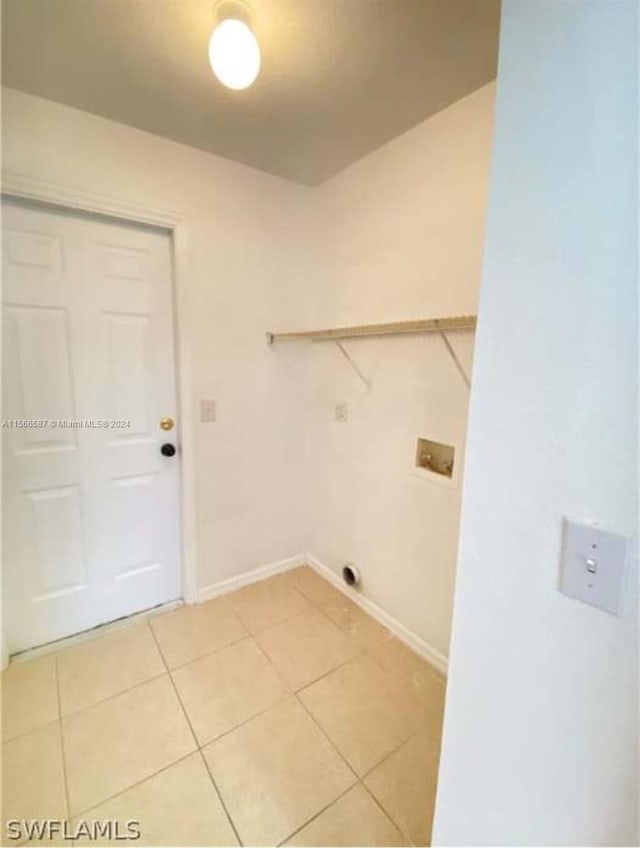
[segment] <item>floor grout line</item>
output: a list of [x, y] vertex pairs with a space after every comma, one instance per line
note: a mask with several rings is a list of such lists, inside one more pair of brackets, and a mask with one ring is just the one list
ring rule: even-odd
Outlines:
[[[170, 668], [165, 658], [155, 632], [152, 625], [152, 621], [159, 619], [180, 609], [185, 609], [189, 607], [181, 606], [165, 612], [161, 612], [142, 620], [124, 622], [116, 629], [104, 633], [96, 634], [76, 644], [79, 646], [89, 644], [93, 641], [116, 632], [120, 632], [130, 627], [147, 625], [164, 666], [166, 670], [149, 677], [145, 678], [126, 688], [117, 691], [71, 712], [63, 714], [58, 691], [58, 718], [45, 723], [51, 723], [55, 720], [61, 721], [66, 718], [70, 718], [86, 710], [132, 691], [138, 687], [157, 679], [166, 674], [171, 675], [177, 671], [222, 651], [247, 639], [251, 639], [258, 645], [256, 636], [272, 628], [280, 625], [292, 619], [309, 611], [309, 609], [305, 609], [257, 631], [253, 633], [247, 629], [245, 634], [234, 640], [177, 666]], [[283, 677], [268, 655], [267, 658], [283, 680], [289, 692], [294, 695], [317, 682], [338, 669], [365, 653], [367, 649], [354, 640], [360, 649], [358, 653], [318, 677], [304, 684], [298, 689], [293, 689]], [[345, 636], [353, 638], [328, 617], [319, 605], [305, 596], [312, 606], [320, 612]], [[3, 744], [25, 736], [45, 725], [44, 724], [9, 739], [4, 740]], [[62, 651], [48, 653], [55, 664], [57, 681], [57, 657]], [[240, 617], [228, 603], [229, 608], [238, 619], [242, 626], [247, 627]], [[223, 596], [211, 600], [224, 600]], [[216, 737], [205, 744], [212, 742], [221, 737]], [[34, 661], [44, 657], [33, 657]], [[139, 612], [136, 616], [143, 615]], [[76, 647], [75, 644], [68, 647]], [[24, 663], [29, 662], [25, 659]]]
[[225, 731], [201, 744], [199, 742], [199, 747], [203, 750], [223, 739], [235, 731], [240, 729], [255, 719], [263, 715], [289, 698], [294, 697], [296, 693], [288, 692], [273, 703], [247, 718]]
[[205, 758], [200, 744], [176, 685], [174, 681], [152, 627], [150, 627], [153, 637], [160, 652], [175, 694], [183, 714], [191, 732], [198, 751], [206, 769], [214, 789], [217, 795], [223, 810], [240, 846], [244, 844], [241, 839], [239, 833], [226, 805], [221, 792], [217, 784]]
[[120, 690], [105, 697], [95, 701], [69, 713], [61, 714], [60, 720], [70, 719], [84, 712], [114, 699], [122, 695], [128, 694], [138, 688], [161, 678], [167, 674], [166, 670], [152, 676], [139, 681], [126, 689]]
[[360, 784], [385, 816], [387, 817], [392, 824], [407, 841], [411, 845], [415, 844], [410, 836], [405, 831], [403, 827], [398, 823], [393, 815], [388, 811], [385, 808], [379, 799], [375, 795], [371, 789], [364, 783], [364, 777], [360, 779]]
[[[351, 774], [355, 779], [353, 783], [343, 792], [334, 799], [299, 828], [290, 834], [278, 844], [282, 845], [296, 833], [304, 827], [311, 821], [327, 809], [357, 784], [359, 779], [357, 775], [335, 744], [308, 709], [299, 696], [297, 691], [293, 691], [292, 695], [318, 729], [324, 738], [328, 741], [330, 745]], [[256, 642], [258, 647], [269, 662], [273, 664], [261, 645]]]
[[362, 778], [358, 778], [356, 782], [343, 791], [330, 802], [312, 816], [283, 840], [279, 842], [277, 848], [279, 848], [303, 830], [320, 816], [357, 787], [360, 786], [381, 811], [393, 827], [394, 826], [411, 847], [415, 844], [412, 839], [407, 835], [403, 829], [383, 806], [364, 783]]
[[[317, 678], [305, 684], [296, 690], [286, 681], [277, 667], [264, 651], [252, 633], [248, 632], [242, 636], [205, 654], [178, 666], [170, 668], [167, 663], [155, 633], [150, 622], [143, 622], [148, 626], [164, 667], [164, 670], [153, 676], [141, 680], [126, 688], [115, 692], [69, 713], [62, 714], [59, 692], [57, 669], [57, 659], [55, 655], [51, 657], [55, 665], [57, 689], [58, 716], [51, 720], [11, 738], [4, 740], [2, 744], [7, 744], [30, 734], [49, 724], [72, 718], [87, 710], [112, 700], [122, 695], [127, 694], [144, 685], [168, 675], [174, 683], [172, 675], [176, 672], [225, 650], [244, 641], [251, 640], [265, 656], [269, 663], [282, 681], [287, 691], [287, 696], [295, 696], [298, 692], [312, 685], [339, 668], [355, 659], [362, 654], [364, 650]], [[203, 743], [202, 747], [211, 744], [271, 708], [271, 705], [219, 735]], [[285, 621], [292, 620], [288, 618], [271, 626], [277, 626]]]
[[[254, 631], [250, 630], [240, 615], [228, 600], [229, 596], [259, 583], [255, 583], [200, 603], [186, 604], [181, 601], [172, 601], [167, 604], [168, 609], [156, 607], [99, 625], [91, 629], [15, 655], [10, 660], [10, 665], [21, 665], [49, 657], [53, 659], [71, 648], [89, 644], [98, 639], [129, 628], [146, 624], [151, 630], [158, 649], [164, 659], [160, 646], [155, 636], [152, 623], [180, 610], [187, 610], [191, 607], [199, 606], [218, 601], [224, 602], [227, 609], [245, 629], [245, 635], [222, 646], [185, 662], [168, 670], [171, 672], [197, 661], [245, 638], [252, 637], [292, 619], [306, 612], [311, 608], [316, 608], [336, 627], [345, 635], [357, 641], [354, 637], [330, 618], [323, 608], [327, 602], [318, 601], [304, 594], [303, 590], [294, 585], [290, 587], [310, 605], [280, 620]], [[279, 578], [291, 573], [292, 569], [267, 578], [263, 581]], [[122, 692], [135, 688], [136, 684]], [[28, 656], [32, 652], [43, 652]], [[367, 646], [361, 646], [363, 650], [367, 650]], [[114, 696], [107, 696], [102, 701]]]
[[351, 773], [355, 778], [355, 783], [359, 779], [357, 774], [346, 758], [338, 748], [335, 742], [331, 738], [326, 731], [320, 724], [315, 717], [297, 694], [296, 693], [296, 698], [304, 710], [316, 726], [327, 740]]
[[242, 642], [251, 637], [251, 634], [247, 632], [240, 637], [217, 647], [212, 650], [205, 653], [183, 663], [174, 667], [169, 667], [165, 659], [165, 664], [170, 674], [186, 668], [199, 662]]
[[359, 781], [357, 779], [356, 782], [352, 784], [312, 816], [299, 827], [289, 834], [284, 839], [279, 842], [277, 848], [279, 848], [310, 824], [358, 785]]
[[[378, 768], [412, 739], [419, 735], [420, 731], [416, 731], [412, 733], [366, 772], [361, 776], [356, 774], [329, 735], [319, 723], [301, 699], [299, 694], [319, 681], [363, 655], [372, 658], [385, 674], [391, 676], [389, 671], [378, 658], [373, 655], [372, 650], [377, 645], [369, 646], [363, 646], [359, 643], [361, 649], [358, 654], [295, 692], [295, 696], [307, 713], [329, 741], [350, 770], [354, 773], [357, 779], [355, 783], [311, 818], [279, 844], [282, 845], [303, 829], [357, 785], [361, 785], [385, 816], [397, 829], [410, 845], [414, 845], [413, 841], [391, 814], [383, 806], [364, 782], [365, 778]], [[320, 604], [313, 602], [316, 608], [341, 632], [356, 642], [355, 638], [333, 621]], [[389, 637], [394, 638], [389, 630]]]
[[421, 731], [419, 730], [413, 732], [398, 745], [386, 754], [377, 762], [373, 766], [363, 773], [360, 779], [363, 781], [371, 775], [377, 768], [383, 764], [392, 756], [400, 750], [406, 744], [420, 735]]
[[[198, 746], [196, 750], [191, 751], [133, 784], [103, 799], [96, 804], [72, 814], [70, 810], [68, 814], [69, 820], [82, 818], [91, 812], [134, 789], [196, 754], [200, 754], [208, 774], [234, 832], [239, 841], [239, 846], [243, 845], [232, 819], [223, 801], [204, 755], [203, 747]], [[366, 785], [364, 779], [409, 740], [405, 740], [401, 745], [383, 759], [364, 775], [359, 778], [352, 772], [357, 780], [296, 829], [286, 836], [277, 846], [281, 846], [298, 833], [357, 786], [360, 785], [372, 798], [385, 815], [407, 840], [412, 845], [416, 845]], [[223, 735], [224, 736], [243, 725], [239, 725]], [[265, 713], [275, 705], [271, 706], [258, 715]], [[248, 719], [244, 724], [252, 719]], [[413, 734], [410, 739], [417, 734]]]
[[293, 689], [293, 694], [298, 695], [302, 692], [318, 683], [335, 672], [343, 668], [358, 659], [362, 657], [365, 649], [361, 649], [358, 653], [352, 656], [348, 659], [342, 662], [323, 674], [294, 690]]
[[200, 750], [196, 748], [181, 756], [177, 759], [165, 765], [132, 784], [125, 787], [110, 795], [96, 803], [73, 814], [73, 818], [78, 819], [85, 816], [92, 811], [97, 809], [117, 798], [138, 787], [194, 755]]
[[[124, 689], [118, 691], [92, 702], [69, 713], [62, 713], [60, 700], [58, 695], [58, 717], [10, 739], [4, 740], [3, 744], [10, 742], [27, 735], [54, 721], [61, 721], [75, 716], [98, 705], [114, 699], [120, 696], [131, 692], [139, 687], [179, 670], [221, 651], [251, 637], [250, 632], [238, 639], [217, 648], [210, 652], [171, 669], [168, 666], [154, 632], [149, 622], [142, 622], [149, 626], [154, 643], [157, 648], [164, 667], [164, 670], [150, 677], [145, 678]], [[57, 655], [52, 655], [56, 668], [56, 680], [57, 678]], [[140, 626], [140, 622], [131, 626]]]
[[305, 711], [327, 739], [338, 755], [355, 777], [356, 781], [308, 820], [299, 828], [285, 838], [279, 845], [282, 845], [333, 805], [341, 798], [359, 784], [372, 798], [385, 815], [409, 843], [413, 845], [412, 841], [395, 819], [382, 805], [364, 783], [366, 777], [420, 732], [415, 732], [405, 739], [396, 747], [361, 776], [356, 773], [327, 732], [300, 698], [296, 692], [295, 696]]
[[363, 646], [350, 634], [344, 630], [328, 616], [319, 603], [303, 595], [302, 589], [297, 591], [311, 604], [311, 609], [315, 609], [343, 635], [347, 638], [359, 649], [357, 653], [350, 657], [348, 659], [319, 676], [297, 688], [293, 688], [284, 678], [274, 662], [259, 642], [256, 637], [267, 630], [281, 625], [300, 615], [307, 613], [309, 609], [303, 610], [290, 617], [281, 620], [272, 625], [250, 634], [262, 652], [281, 677], [292, 694], [295, 695], [318, 682], [328, 675], [361, 656], [368, 650]]
[[[386, 810], [382, 803], [364, 781], [365, 775], [360, 779], [360, 783], [364, 789], [382, 812], [397, 829], [408, 842], [410, 846], [415, 844], [412, 839], [391, 813], [390, 811]], [[376, 766], [368, 774], [375, 770]], [[380, 765], [384, 760], [377, 764]]]
[[[164, 771], [166, 771], [179, 763], [198, 753], [199, 749], [198, 740], [196, 739], [190, 724], [189, 725], [196, 746], [193, 750], [173, 761], [152, 772], [141, 779], [122, 789], [105, 798], [101, 799], [97, 804], [93, 804], [78, 812], [73, 814], [76, 819], [98, 808], [121, 795], [123, 795], [130, 790], [145, 783], [152, 778]], [[144, 683], [151, 682], [146, 680], [141, 683], [126, 690], [127, 692], [131, 692], [139, 686], [143, 686]], [[166, 674], [170, 679], [171, 675], [166, 671], [151, 679], [158, 680]], [[77, 714], [83, 710], [77, 710], [79, 711], [71, 715], [79, 715]], [[184, 707], [182, 707], [182, 703], [180, 701], [180, 706], [184, 712]], [[166, 664], [164, 661], [164, 656], [162, 659], [166, 669]], [[99, 701], [98, 703], [103, 703], [106, 701]], [[110, 700], [108, 697], [104, 700]], [[71, 816], [71, 811], [69, 811], [69, 815]], [[186, 722], [189, 723], [188, 717]], [[117, 695], [112, 696], [117, 698]], [[89, 710], [89, 707], [84, 708]]]
[[[198, 743], [191, 729], [196, 747], [195, 749], [137, 781], [89, 807], [73, 814], [74, 818], [78, 818], [127, 792], [140, 785], [198, 752]], [[96, 703], [104, 703], [126, 692], [130, 692], [146, 683], [162, 678], [165, 674], [171, 679], [168, 670], [148, 680], [143, 681], [124, 691]], [[157, 648], [160, 654], [161, 659], [166, 670], [166, 663], [154, 636], [148, 620], [143, 622], [148, 626]], [[90, 705], [63, 718], [70, 718], [95, 705]], [[71, 817], [71, 811], [69, 807], [69, 817]], [[60, 721], [62, 726], [62, 715]]]
[[244, 846], [244, 843], [241, 838], [239, 832], [224, 800], [221, 792], [212, 773], [211, 769], [204, 755], [202, 748], [200, 748], [198, 752], [202, 760], [211, 782], [218, 797], [223, 810], [235, 835], [237, 842], [239, 846]]
[[39, 731], [48, 726], [56, 723], [61, 724], [61, 717], [59, 716], [33, 727], [29, 730], [12, 737], [2, 740], [1, 747], [4, 747], [11, 744], [16, 741], [23, 739], [28, 736]]
[[56, 696], [59, 720], [59, 725], [62, 766], [64, 787], [66, 803], [66, 811], [67, 819], [71, 819], [71, 810], [69, 788], [68, 783], [67, 766], [65, 750], [64, 727], [63, 727], [61, 711], [60, 685], [59, 680], [57, 659], [54, 656], [54, 664], [56, 687]]
[[310, 611], [314, 607], [302, 594], [301, 597], [310, 605], [282, 618], [254, 631], [252, 631], [243, 619], [239, 612], [234, 611], [236, 615], [252, 637], [254, 637], [272, 628], [280, 625]]
[[[421, 735], [422, 731], [421, 729], [414, 732], [399, 745], [387, 754], [376, 764], [361, 776], [360, 781], [376, 803], [385, 814], [394, 824], [411, 845], [416, 845], [416, 844], [400, 823], [395, 818], [384, 806], [371, 789], [367, 785], [365, 781], [370, 775], [397, 753], [406, 745]], [[441, 753], [438, 749], [437, 756]]]
[[[299, 693], [310, 687], [339, 669], [342, 668], [361, 656], [363, 652], [349, 659], [332, 669], [326, 672], [320, 677], [304, 685], [297, 690], [292, 688], [285, 679], [278, 668], [259, 643], [253, 636], [248, 637], [263, 655], [266, 660], [282, 682], [286, 691], [281, 698], [214, 737], [201, 743], [196, 740], [202, 749], [211, 745], [239, 729], [270, 710], [288, 698], [298, 698]], [[169, 672], [170, 676], [179, 669], [175, 669]]]
[[[200, 742], [195, 734], [197, 743], [201, 749], [203, 749], [222, 739], [265, 713], [283, 701], [290, 697], [295, 697], [295, 693], [287, 683], [279, 670], [266, 654], [255, 638], [250, 633], [247, 637], [232, 644], [237, 644], [241, 641], [250, 640], [262, 655], [263, 654], [268, 663], [282, 683], [285, 690], [285, 694], [275, 702], [267, 706], [228, 729], [208, 740]], [[170, 676], [175, 672], [187, 666], [181, 666], [180, 669], [175, 669], [169, 672]], [[184, 705], [183, 708], [186, 712]]]

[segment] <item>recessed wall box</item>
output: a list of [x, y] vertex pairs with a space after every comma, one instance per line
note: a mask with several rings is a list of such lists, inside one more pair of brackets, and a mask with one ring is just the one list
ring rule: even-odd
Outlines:
[[438, 442], [423, 438], [418, 438], [417, 443], [415, 466], [441, 476], [451, 479], [453, 475], [455, 456], [455, 450], [454, 446]]

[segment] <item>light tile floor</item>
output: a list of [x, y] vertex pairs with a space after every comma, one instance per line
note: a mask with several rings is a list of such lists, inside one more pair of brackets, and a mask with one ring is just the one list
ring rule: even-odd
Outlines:
[[5, 819], [64, 818], [72, 824], [96, 819], [141, 820], [142, 836], [137, 845], [212, 846], [234, 845], [379, 846], [429, 844], [437, 775], [445, 686], [444, 678], [309, 567], [302, 567], [201, 605], [186, 607], [143, 620], [26, 662], [15, 663], [2, 675], [3, 813]]

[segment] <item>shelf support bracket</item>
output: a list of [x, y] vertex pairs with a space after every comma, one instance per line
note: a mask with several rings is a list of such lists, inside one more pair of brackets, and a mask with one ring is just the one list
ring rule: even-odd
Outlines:
[[441, 330], [439, 333], [445, 345], [450, 356], [468, 389], [470, 389], [470, 380], [448, 338], [445, 332]]
[[366, 387], [368, 390], [371, 386], [371, 383], [364, 375], [343, 345], [339, 340], [333, 340], [337, 347], [349, 363], [358, 376]]

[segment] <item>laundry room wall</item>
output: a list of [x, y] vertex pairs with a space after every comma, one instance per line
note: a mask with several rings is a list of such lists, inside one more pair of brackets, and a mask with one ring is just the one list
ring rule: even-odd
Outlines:
[[[361, 594], [398, 622], [443, 668], [447, 662], [469, 391], [438, 335], [381, 338], [345, 342], [345, 348], [371, 385], [367, 388], [333, 343], [265, 345], [265, 332], [476, 313], [492, 135], [494, 87], [491, 83], [403, 134], [317, 188], [308, 188], [47, 100], [4, 88], [4, 170], [12, 173], [183, 215], [189, 230], [185, 309], [179, 320], [192, 365], [190, 398], [196, 418], [200, 397], [216, 400], [217, 422], [194, 425], [197, 521], [198, 585], [202, 595], [255, 569], [307, 553], [338, 575], [344, 561], [356, 562], [363, 576]], [[417, 437], [431, 438], [456, 446], [454, 481], [434, 480], [414, 469]], [[472, 369], [473, 333], [454, 333], [449, 338], [468, 375]], [[347, 403], [347, 422], [335, 421], [335, 405]]]
[[[345, 561], [355, 562], [362, 575], [361, 592], [423, 642], [421, 648], [444, 665], [448, 654], [469, 391], [437, 334], [346, 340], [343, 346], [370, 385], [363, 382], [334, 343], [322, 342], [311, 345], [308, 436], [309, 522], [308, 551], [337, 575]], [[481, 270], [492, 137], [494, 87], [491, 83], [406, 132], [316, 189], [314, 212], [317, 236], [312, 322], [318, 328], [476, 313]], [[432, 478], [414, 469], [418, 436], [456, 445], [454, 484]], [[449, 338], [468, 375], [471, 371], [474, 333], [452, 333]], [[347, 421], [335, 421], [335, 405], [347, 404]]]

